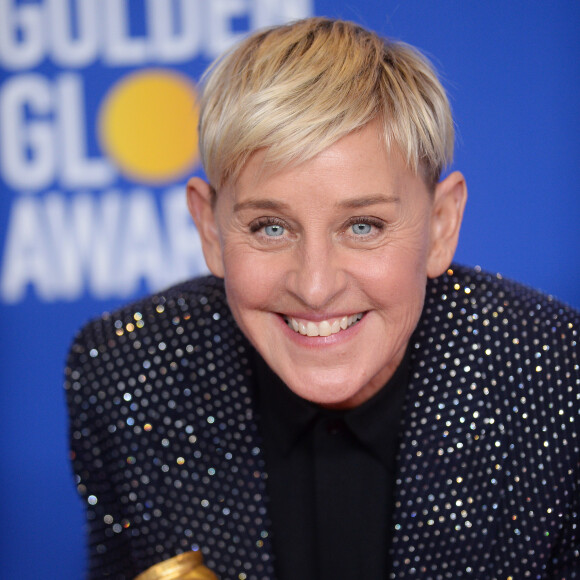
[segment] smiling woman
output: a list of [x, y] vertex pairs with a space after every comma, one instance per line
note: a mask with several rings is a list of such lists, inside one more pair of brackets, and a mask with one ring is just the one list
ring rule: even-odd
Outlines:
[[[466, 194], [465, 183], [460, 173], [452, 173], [431, 192], [423, 179], [409, 170], [400, 153], [389, 153], [381, 135], [381, 123], [372, 122], [339, 140], [309, 160], [275, 171], [263, 172], [265, 152], [261, 151], [251, 157], [235, 181], [220, 189], [214, 201], [211, 187], [199, 178], [192, 178], [189, 185], [189, 204], [203, 241], [206, 260], [213, 274], [225, 278], [229, 306], [241, 330], [280, 378], [298, 395], [322, 405], [346, 408], [360, 405], [387, 383], [401, 361], [423, 308], [426, 278], [441, 275], [450, 264], [456, 246]], [[332, 323], [351, 318], [346, 328], [331, 333]], [[299, 332], [290, 331], [288, 322], [293, 321]]]
[[132, 578], [145, 569], [158, 578], [172, 556], [190, 550], [203, 553], [207, 566], [223, 578], [296, 580], [501, 577], [576, 578], [579, 565], [575, 519], [578, 513], [577, 399], [580, 377], [577, 342], [580, 316], [550, 297], [479, 270], [452, 265], [467, 195], [464, 177], [456, 171], [440, 179], [453, 151], [453, 125], [446, 95], [429, 63], [410, 46], [385, 40], [352, 23], [316, 17], [256, 33], [215, 63], [206, 77], [200, 112], [200, 152], [209, 182], [195, 176], [188, 183], [187, 198], [212, 275], [176, 286], [88, 324], [74, 342], [67, 369], [73, 453], [80, 494], [88, 498], [92, 577]]

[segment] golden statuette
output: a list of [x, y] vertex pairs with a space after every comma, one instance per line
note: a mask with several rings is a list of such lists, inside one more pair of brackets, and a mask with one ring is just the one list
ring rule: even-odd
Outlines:
[[134, 580], [220, 580], [210, 569], [203, 565], [203, 558], [201, 552], [197, 551], [190, 551], [171, 558], [152, 566], [137, 576]]

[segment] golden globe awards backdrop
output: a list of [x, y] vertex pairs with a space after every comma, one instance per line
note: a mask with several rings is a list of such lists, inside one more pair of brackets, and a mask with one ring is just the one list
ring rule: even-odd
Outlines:
[[580, 116], [578, 103], [580, 3], [469, 3], [456, 0], [361, 1], [331, 0], [0, 0], [0, 412], [2, 460], [0, 470], [0, 578], [81, 579], [84, 565], [83, 514], [68, 463], [66, 411], [62, 386], [65, 356], [74, 332], [87, 320], [136, 297], [206, 271], [197, 234], [185, 207], [184, 186], [188, 176], [200, 173], [197, 138], [199, 78], [206, 65], [240, 38], [257, 28], [317, 14], [349, 19], [417, 45], [432, 57], [450, 93], [458, 127], [456, 166], [466, 174], [471, 195], [458, 255], [459, 260], [484, 266], [548, 291], [580, 308], [578, 225], [580, 205], [576, 173]]
[[147, 1], [114, 0], [19, 2], [0, 1], [0, 57], [4, 75], [0, 100], [0, 122], [2, 138], [0, 157], [3, 184], [10, 197], [0, 285], [2, 302], [15, 305], [32, 296], [44, 302], [76, 300], [85, 297], [103, 299], [133, 296], [142, 283], [151, 290], [204, 269], [195, 231], [184, 210], [183, 181], [198, 168], [196, 81], [205, 65], [250, 30], [309, 15], [313, 12], [310, 0], [254, 1], [151, 0]]

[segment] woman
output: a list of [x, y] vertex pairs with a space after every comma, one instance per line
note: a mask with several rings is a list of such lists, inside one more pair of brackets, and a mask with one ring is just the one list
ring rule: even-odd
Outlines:
[[387, 41], [352, 23], [314, 18], [256, 33], [218, 61], [205, 78], [200, 121], [200, 148], [208, 182], [194, 176], [188, 184], [188, 201], [212, 276], [184, 283], [89, 324], [76, 339], [67, 370], [73, 446], [79, 491], [88, 500], [92, 577], [131, 578], [148, 567], [189, 549], [200, 550], [219, 577], [244, 579], [576, 577], [578, 566], [578, 313], [534, 291], [482, 272], [451, 265], [467, 195], [464, 177], [456, 171], [440, 179], [453, 154], [453, 123], [446, 95], [430, 65], [411, 47]]

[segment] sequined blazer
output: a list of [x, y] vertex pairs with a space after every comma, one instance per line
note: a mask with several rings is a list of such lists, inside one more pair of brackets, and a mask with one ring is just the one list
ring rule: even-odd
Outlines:
[[[392, 548], [393, 566], [390, 578], [455, 579], [580, 578], [579, 479], [580, 314], [545, 295], [481, 271], [457, 267], [428, 284], [424, 312], [412, 340], [412, 378], [408, 387], [399, 458]], [[221, 280], [209, 277], [187, 282], [89, 323], [78, 335], [70, 353], [66, 379], [74, 469], [79, 491], [87, 505], [91, 578], [128, 579], [157, 562], [192, 548], [203, 552], [206, 564], [223, 580], [265, 580], [274, 578], [263, 455], [252, 396], [251, 348], [231, 317]]]

